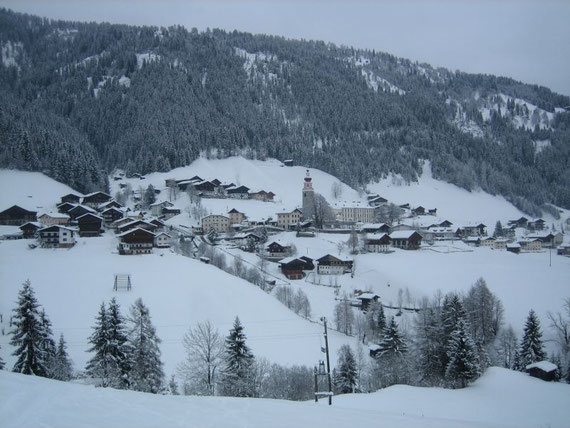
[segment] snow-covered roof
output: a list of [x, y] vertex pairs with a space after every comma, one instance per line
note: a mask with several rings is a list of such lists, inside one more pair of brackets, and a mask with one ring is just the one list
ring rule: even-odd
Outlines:
[[78, 220], [84, 217], [89, 216], [97, 218], [103, 221], [103, 218], [95, 214], [91, 213], [87, 213], [82, 215], [78, 217], [77, 216], [77, 221]]
[[306, 262], [302, 260], [297, 257], [293, 256], [292, 256], [290, 257], [289, 257], [279, 260], [278, 264], [287, 264], [295, 260], [299, 260], [304, 263]]
[[133, 233], [138, 230], [151, 234], [151, 235], [156, 236], [154, 233], [142, 228], [137, 227], [132, 229], [131, 229], [115, 236], [119, 237], [123, 237], [132, 233]]
[[371, 300], [377, 297], [380, 297], [376, 294], [371, 292], [364, 292], [357, 296], [356, 295], [356, 299], [365, 300]]
[[55, 219], [55, 218], [64, 219], [68, 219], [70, 218], [69, 215], [65, 214], [57, 213], [48, 212], [50, 213], [43, 213], [37, 217], [39, 218], [44, 216], [48, 216]]
[[558, 369], [557, 365], [551, 362], [547, 361], [539, 361], [541, 362], [537, 362], [527, 365], [525, 370], [529, 370], [533, 368], [538, 368], [548, 373], [554, 371]]
[[369, 206], [367, 202], [359, 201], [337, 201], [332, 204], [332, 207], [336, 209], [349, 208], [364, 208], [373, 209], [373, 208]]
[[409, 239], [414, 233], [418, 233], [414, 230], [402, 230], [400, 231], [396, 231], [392, 232], [389, 236], [393, 239]]

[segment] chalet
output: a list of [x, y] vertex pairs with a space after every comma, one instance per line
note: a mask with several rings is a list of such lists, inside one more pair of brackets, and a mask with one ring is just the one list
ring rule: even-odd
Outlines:
[[525, 369], [528, 374], [533, 377], [541, 379], [545, 381], [555, 381], [558, 369], [558, 366], [551, 362], [547, 361], [541, 361], [539, 362], [533, 363], [526, 366]]
[[253, 250], [254, 245], [262, 241], [262, 237], [256, 233], [250, 232], [245, 232], [243, 233], [239, 233], [230, 238], [237, 246], [242, 247], [246, 247], [250, 245], [252, 246], [251, 249]]
[[267, 245], [266, 248], [267, 256], [273, 258], [283, 258], [288, 256], [291, 252], [291, 246], [282, 245], [278, 242], [274, 241]]
[[144, 229], [153, 232], [158, 228], [153, 224], [147, 221], [141, 219], [137, 219], [123, 224], [117, 227], [118, 232], [122, 234], [127, 231], [137, 228]]
[[252, 199], [264, 201], [273, 201], [274, 199], [275, 194], [274, 193], [270, 191], [268, 192], [264, 190], [259, 190], [261, 191], [254, 192], [250, 194], [250, 198]]
[[114, 222], [124, 217], [124, 212], [119, 209], [114, 207], [110, 207], [110, 208], [105, 209], [101, 214], [104, 220], [105, 225], [110, 225]]
[[151, 225], [152, 223], [155, 227], [156, 226], [155, 232], [164, 230], [167, 227], [165, 223], [162, 221], [158, 219], [155, 218], [150, 221]]
[[62, 204], [67, 202], [75, 204], [79, 204], [80, 202], [81, 196], [71, 193], [61, 197], [61, 202]]
[[542, 246], [547, 248], [551, 247], [553, 248], [559, 245], [563, 242], [563, 234], [559, 233], [536, 233], [527, 236], [527, 238], [532, 239], [537, 239], [542, 242]]
[[167, 220], [181, 213], [181, 210], [177, 208], [168, 207], [164, 207], [162, 210], [162, 214], [161, 218]]
[[536, 220], [531, 222], [528, 222], [528, 228], [532, 230], [536, 230], [539, 231], [544, 230], [545, 225], [545, 221], [542, 219], [540, 218]]
[[511, 252], [517, 254], [519, 254], [521, 250], [521, 248], [520, 244], [516, 243], [509, 243], [511, 244], [506, 244], [506, 248], [507, 252]]
[[216, 195], [217, 186], [213, 183], [209, 181], [204, 180], [193, 185], [195, 190], [202, 196], [207, 197], [212, 197]]
[[57, 209], [59, 213], [66, 214], [72, 209], [79, 204], [68, 202], [64, 202], [57, 205]]
[[154, 238], [154, 246], [158, 248], [169, 248], [170, 246], [171, 236], [164, 232], [159, 232], [161, 233], [156, 234]]
[[387, 199], [384, 198], [378, 195], [368, 195], [367, 200], [369, 205], [373, 207], [377, 207], [387, 203]]
[[77, 218], [77, 221], [79, 229], [79, 235], [82, 237], [90, 237], [99, 236], [102, 228], [103, 218], [97, 215], [91, 213], [87, 213]]
[[109, 208], [116, 208], [118, 209], [123, 207], [120, 203], [113, 199], [105, 203], [98, 205], [97, 211], [102, 212]]
[[248, 199], [249, 197], [249, 188], [245, 186], [241, 185], [242, 186], [227, 189], [227, 194], [229, 198], [240, 199]]
[[28, 222], [19, 227], [19, 228], [22, 232], [23, 238], [26, 239], [32, 238], [36, 237], [37, 231], [43, 227], [39, 222]]
[[318, 259], [317, 260], [317, 273], [324, 275], [337, 275], [347, 273], [351, 273], [353, 265], [353, 260], [341, 259], [336, 257], [330, 254], [328, 254]]
[[67, 248], [72, 247], [75, 243], [75, 231], [67, 227], [59, 225], [53, 225], [38, 230], [38, 235], [41, 246], [45, 248]]
[[17, 205], [13, 205], [13, 206], [1, 212], [0, 213], [0, 225], [10, 225], [19, 226], [24, 224], [28, 222], [33, 222], [37, 221], [37, 212], [27, 210]]
[[506, 249], [508, 242], [508, 240], [504, 238], [497, 238], [494, 243], [493, 248], [497, 250], [502, 250]]
[[290, 159], [286, 159], [288, 160], [284, 160], [283, 163], [285, 166], [290, 167], [294, 166], [294, 161]]
[[558, 255], [570, 256], [570, 244], [563, 244], [558, 247], [557, 252]]
[[508, 226], [510, 226], [526, 228], [528, 223], [528, 219], [527, 218], [523, 216], [518, 219], [508, 221]]
[[448, 228], [452, 226], [454, 224], [448, 220], [444, 220], [443, 222], [439, 223], [440, 228], [441, 227], [445, 227]]
[[470, 246], [474, 246], [478, 247], [480, 245], [481, 239], [479, 236], [469, 236], [464, 239], [464, 241], [465, 243]]
[[303, 259], [292, 257], [280, 260], [279, 263], [281, 271], [288, 279], [293, 280], [303, 279], [305, 275], [304, 270], [307, 270], [307, 264]]
[[390, 227], [390, 226], [384, 223], [368, 223], [370, 224], [365, 224], [361, 227], [360, 231], [363, 233], [389, 233], [391, 228]]
[[182, 191], [186, 191], [190, 189], [193, 189], [195, 184], [198, 182], [202, 182], [203, 180], [196, 181], [189, 179], [185, 179], [187, 180], [176, 180], [176, 184], [179, 190]]
[[456, 234], [460, 237], [465, 238], [469, 236], [486, 236], [487, 232], [486, 225], [481, 223], [476, 225], [470, 225], [458, 228]]
[[385, 253], [390, 251], [391, 239], [389, 235], [385, 233], [374, 236], [370, 236], [364, 240], [364, 249], [369, 252], [376, 253]]
[[213, 230], [219, 233], [224, 233], [228, 231], [230, 226], [230, 218], [222, 215], [209, 215], [201, 219], [202, 227], [204, 233], [208, 233]]
[[97, 191], [84, 196], [82, 200], [82, 204], [94, 208], [98, 206], [111, 200], [113, 198], [105, 192]]
[[120, 227], [124, 225], [132, 222], [136, 220], [140, 220], [142, 218], [139, 216], [134, 216], [136, 217], [129, 216], [118, 219], [111, 223], [110, 227], [116, 231], [118, 231]]
[[296, 225], [301, 221], [302, 217], [302, 210], [296, 208], [290, 212], [285, 212], [277, 213], [277, 226], [283, 228], [288, 229]]
[[455, 232], [452, 228], [448, 227], [435, 226], [431, 226], [426, 230], [432, 235], [432, 239], [437, 240], [452, 240], [456, 238]]
[[97, 212], [96, 211], [89, 207], [84, 205], [77, 205], [70, 209], [67, 213], [70, 217], [72, 221], [76, 221], [78, 217], [88, 213], [94, 214]]
[[360, 309], [366, 312], [370, 304], [374, 303], [379, 301], [380, 297], [376, 294], [369, 292], [362, 292], [357, 295], [356, 294], [356, 298], [359, 302]]
[[425, 209], [423, 206], [419, 206], [411, 210], [412, 214], [412, 215], [416, 216], [425, 215]]
[[481, 247], [494, 248], [495, 238], [491, 237], [484, 237], [486, 238], [481, 238], [479, 246]]
[[414, 250], [419, 249], [421, 245], [422, 237], [418, 232], [411, 230], [409, 231], [401, 231], [391, 232], [390, 237], [392, 242], [392, 246], [398, 248], [410, 250]]
[[304, 270], [307, 271], [311, 271], [315, 269], [314, 261], [313, 259], [307, 256], [302, 256], [298, 258], [303, 261], [305, 262], [305, 266]]
[[412, 226], [407, 224], [401, 223], [399, 224], [398, 224], [391, 226], [391, 232], [400, 231], [411, 231], [416, 229]]
[[229, 218], [230, 222], [230, 225], [241, 224], [246, 218], [245, 214], [233, 208], [228, 213]]
[[161, 217], [163, 208], [169, 208], [174, 206], [171, 202], [167, 201], [161, 201], [150, 205], [150, 211], [152, 215], [156, 217]]
[[132, 229], [118, 235], [119, 240], [120, 240], [118, 248], [119, 254], [126, 255], [148, 254], [152, 253], [152, 249], [154, 244], [154, 233], [139, 227]]
[[66, 214], [56, 213], [45, 213], [38, 216], [39, 222], [45, 225], [67, 225], [70, 220], [70, 216]]
[[542, 242], [538, 239], [526, 238], [522, 238], [519, 242], [521, 249], [521, 250], [530, 251], [540, 251], [542, 248]]
[[428, 215], [436, 216], [437, 214], [437, 208], [433, 208], [435, 209], [429, 209], [428, 211]]

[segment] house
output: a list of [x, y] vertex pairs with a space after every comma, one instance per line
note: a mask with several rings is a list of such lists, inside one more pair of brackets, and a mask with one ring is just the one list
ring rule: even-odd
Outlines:
[[299, 258], [293, 257], [289, 257], [279, 261], [281, 271], [288, 279], [293, 280], [303, 279], [305, 275], [304, 270], [307, 270], [307, 263], [303, 260]]
[[526, 238], [522, 238], [519, 242], [521, 249], [521, 250], [530, 251], [540, 251], [542, 248], [542, 242], [538, 239]]
[[486, 236], [487, 232], [486, 225], [481, 223], [476, 225], [470, 225], [458, 228], [456, 234], [461, 237], [465, 238], [469, 236]]
[[411, 210], [412, 214], [412, 215], [416, 216], [425, 215], [425, 209], [423, 206], [419, 206]]
[[484, 237], [486, 238], [481, 238], [479, 246], [481, 247], [494, 248], [495, 238], [491, 237]]
[[66, 214], [56, 213], [45, 213], [38, 216], [39, 222], [45, 225], [67, 225], [70, 220], [70, 216]]
[[377, 209], [359, 201], [339, 201], [341, 202], [336, 202], [332, 205], [331, 209], [337, 220], [344, 222], [355, 222], [370, 223], [374, 221]]
[[75, 232], [73, 229], [59, 225], [53, 225], [38, 230], [38, 235], [41, 246], [45, 248], [67, 248], [72, 247], [75, 243]]
[[225, 233], [229, 230], [230, 224], [230, 218], [222, 215], [209, 215], [201, 219], [202, 227], [204, 233], [209, 233], [210, 230], [213, 230], [219, 233]]
[[508, 221], [508, 226], [510, 226], [526, 228], [528, 223], [528, 219], [527, 218], [523, 216], [518, 219]]
[[507, 252], [511, 252], [519, 255], [521, 248], [520, 244], [516, 243], [509, 243], [511, 244], [507, 244], [506, 247]]
[[558, 255], [562, 255], [569, 256], [570, 254], [570, 244], [563, 244], [558, 247], [557, 252]]
[[481, 239], [479, 236], [467, 236], [464, 240], [465, 243], [470, 246], [474, 246], [478, 247], [480, 245]]
[[167, 207], [163, 207], [162, 210], [162, 214], [161, 218], [163, 218], [166, 220], [167, 220], [181, 213], [181, 210], [177, 208]]
[[384, 198], [376, 194], [372, 195], [368, 195], [367, 198], [368, 204], [373, 207], [377, 207], [387, 203], [387, 199]]
[[82, 197], [76, 194], [70, 193], [61, 197], [61, 202], [62, 204], [68, 202], [74, 204], [79, 204], [81, 198]]
[[432, 239], [439, 240], [451, 240], [456, 239], [456, 235], [454, 230], [452, 228], [448, 227], [435, 226], [431, 226], [426, 230], [432, 235]]
[[154, 240], [155, 234], [145, 229], [140, 228], [136, 228], [132, 229], [118, 235], [120, 241], [118, 248], [119, 254], [126, 255], [148, 254], [152, 253], [152, 249], [154, 244]]
[[448, 220], [445, 220], [440, 223], [439, 224], [440, 227], [450, 228], [453, 224], [452, 222]]
[[70, 216], [70, 217], [72, 221], [76, 221], [78, 217], [88, 213], [95, 214], [96, 212], [95, 210], [87, 206], [83, 205], [76, 205], [66, 213]]
[[233, 208], [228, 213], [229, 218], [230, 222], [230, 225], [239, 224], [241, 224], [246, 218], [245, 214]]
[[392, 242], [392, 246], [398, 248], [410, 250], [414, 250], [419, 249], [421, 245], [422, 237], [418, 232], [412, 230], [408, 231], [401, 231], [391, 232], [390, 237]]
[[98, 205], [97, 210], [100, 212], [102, 212], [109, 208], [113, 207], [118, 209], [123, 207], [120, 203], [113, 199], [105, 203]]
[[82, 202], [83, 205], [86, 205], [92, 208], [95, 208], [101, 204], [109, 201], [113, 198], [105, 192], [98, 191], [89, 194], [83, 197]]
[[437, 208], [433, 208], [435, 209], [429, 209], [428, 211], [428, 215], [436, 216], [437, 214]]
[[159, 232], [161, 233], [156, 234], [154, 238], [154, 246], [158, 248], [169, 248], [170, 246], [171, 236], [164, 232]]
[[155, 218], [150, 221], [151, 225], [152, 223], [155, 227], [156, 225], [155, 234], [157, 231], [161, 231], [167, 228], [166, 224], [162, 221], [158, 219]]
[[526, 371], [530, 376], [541, 379], [545, 381], [552, 381], [556, 380], [556, 373], [558, 369], [557, 365], [551, 362], [547, 361], [540, 361], [527, 365], [525, 368]]
[[542, 246], [547, 248], [552, 247], [552, 248], [556, 247], [562, 243], [564, 237], [562, 233], [536, 233], [527, 236], [527, 238], [532, 239], [537, 239], [542, 242]]
[[118, 231], [121, 226], [125, 225], [134, 221], [142, 219], [142, 217], [141, 216], [137, 216], [131, 217], [133, 216], [129, 216], [118, 219], [111, 223], [110, 227], [116, 231]]
[[73, 208], [79, 204], [77, 204], [69, 202], [65, 202], [57, 205], [57, 209], [59, 213], [66, 214]]
[[307, 271], [311, 271], [315, 269], [314, 261], [313, 259], [307, 256], [306, 256], [297, 257], [305, 262], [305, 266], [304, 270]]
[[288, 256], [291, 252], [291, 246], [281, 245], [278, 241], [274, 241], [265, 247], [268, 257], [275, 258], [283, 258]]
[[0, 225], [10, 225], [19, 226], [24, 224], [28, 222], [33, 222], [37, 221], [37, 212], [27, 210], [17, 205], [13, 205], [13, 206], [1, 212], [0, 213]]
[[359, 302], [361, 310], [365, 311], [366, 312], [369, 306], [373, 303], [378, 302], [380, 298], [378, 295], [371, 292], [361, 292], [356, 295], [356, 298]]
[[364, 247], [365, 251], [375, 253], [384, 253], [390, 251], [391, 239], [389, 235], [385, 233], [384, 234], [369, 237], [364, 240]]
[[363, 225], [360, 230], [363, 233], [390, 233], [390, 226], [385, 223], [369, 223]]
[[161, 201], [150, 205], [150, 211], [152, 215], [156, 217], [161, 217], [163, 208], [169, 208], [174, 206], [175, 205], [168, 201]]
[[536, 220], [531, 222], [528, 222], [528, 228], [532, 230], [536, 230], [539, 231], [544, 230], [545, 222], [543, 219], [540, 218]]
[[264, 190], [259, 190], [261, 191], [254, 192], [250, 194], [250, 198], [252, 199], [264, 201], [273, 201], [274, 199], [275, 194], [271, 191], [267, 192]]
[[351, 260], [338, 258], [330, 254], [328, 254], [318, 259], [317, 260], [317, 273], [324, 275], [337, 275], [346, 273], [350, 273], [352, 271], [353, 261]]
[[502, 250], [506, 249], [508, 242], [508, 240], [504, 238], [497, 238], [494, 243], [493, 248], [497, 250]]
[[19, 227], [22, 232], [23, 238], [25, 239], [34, 238], [36, 235], [38, 230], [42, 228], [43, 226], [38, 222], [28, 222]]
[[249, 188], [245, 186], [241, 185], [242, 186], [232, 188], [228, 188], [226, 191], [229, 198], [240, 199], [248, 199], [249, 197]]
[[203, 180], [205, 181], [198, 182], [193, 185], [195, 190], [202, 196], [205, 197], [212, 197], [216, 195], [218, 186], [217, 186], [213, 183], [211, 181]]
[[82, 237], [90, 237], [99, 236], [102, 228], [103, 218], [99, 216], [92, 213], [87, 213], [77, 218], [77, 221], [79, 229], [79, 235]]
[[118, 220], [124, 217], [124, 212], [119, 209], [114, 207], [110, 207], [110, 208], [105, 209], [101, 214], [104, 220], [105, 225], [110, 225], [117, 220]]
[[291, 226], [295, 226], [301, 221], [302, 217], [302, 210], [296, 208], [290, 212], [277, 213], [277, 226], [282, 228], [287, 229], [291, 228]]
[[411, 231], [416, 229], [412, 226], [407, 224], [401, 223], [399, 224], [398, 224], [391, 226], [391, 232], [400, 231]]
[[123, 224], [117, 227], [118, 232], [122, 234], [127, 231], [132, 229], [139, 228], [154, 232], [157, 228], [155, 225], [147, 221], [140, 219], [136, 219], [129, 222]]

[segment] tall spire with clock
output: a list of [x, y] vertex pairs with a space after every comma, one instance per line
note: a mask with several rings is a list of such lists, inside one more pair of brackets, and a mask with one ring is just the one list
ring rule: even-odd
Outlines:
[[314, 190], [312, 184], [312, 180], [309, 170], [307, 169], [305, 178], [304, 179], [304, 184], [302, 192], [302, 211], [304, 220], [310, 220], [314, 215], [314, 203], [315, 197]]

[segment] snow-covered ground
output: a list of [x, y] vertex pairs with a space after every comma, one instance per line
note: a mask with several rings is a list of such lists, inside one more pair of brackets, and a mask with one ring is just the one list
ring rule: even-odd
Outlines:
[[549, 383], [534, 379], [524, 374], [491, 367], [483, 377], [464, 390], [444, 390], [436, 388], [421, 388], [397, 385], [372, 394], [356, 394], [334, 397], [332, 406], [328, 406], [325, 400], [318, 402], [290, 402], [278, 400], [212, 397], [164, 396], [100, 388], [61, 382], [0, 371], [0, 413], [2, 417], [2, 426], [6, 428], [28, 426], [57, 427], [99, 426], [114, 427], [171, 427], [178, 426], [213, 427], [306, 427], [310, 426], [343, 427], [385, 426], [394, 428], [407, 427], [474, 427], [567, 427], [570, 416], [570, 385]]

